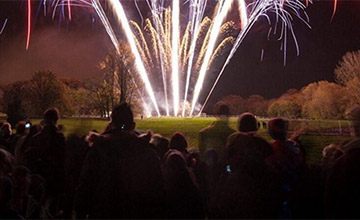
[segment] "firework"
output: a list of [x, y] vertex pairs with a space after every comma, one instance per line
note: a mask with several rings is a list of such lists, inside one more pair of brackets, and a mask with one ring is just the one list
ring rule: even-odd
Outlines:
[[31, 0], [28, 0], [27, 3], [27, 35], [26, 46], [26, 50], [28, 50], [30, 42], [31, 30], [31, 15], [32, 17], [31, 12]]
[[[126, 35], [130, 45], [134, 44], [132, 51], [137, 59], [137, 65], [146, 86], [148, 95], [153, 103], [158, 114], [169, 114], [170, 108], [173, 112], [173, 116], [178, 116], [180, 109], [182, 117], [186, 115], [186, 107], [189, 97], [191, 101], [188, 115], [192, 116], [195, 112], [200, 115], [204, 105], [198, 110], [196, 109], [199, 104], [199, 98], [201, 94], [206, 95], [204, 84], [208, 74], [210, 66], [216, 69], [219, 63], [214, 61], [225, 56], [225, 60], [207, 94], [204, 104], [206, 104], [231, 58], [253, 25], [262, 17], [269, 21], [269, 33], [277, 34], [282, 42], [282, 50], [284, 54], [284, 66], [286, 62], [288, 35], [294, 40], [298, 54], [299, 50], [292, 24], [292, 20], [296, 17], [308, 25], [308, 18], [304, 10], [306, 6], [299, 0], [254, 0], [247, 3], [243, 0], [219, 0], [215, 8], [213, 17], [204, 16], [208, 2], [204, 0], [188, 0], [188, 18], [185, 22], [181, 20], [182, 15], [181, 10], [184, 6], [177, 0], [168, 1], [146, 0], [152, 15], [152, 19], [146, 18], [144, 27], [133, 21], [128, 21], [122, 7], [121, 1], [113, 0], [110, 1]], [[226, 20], [232, 10], [237, 4], [238, 21]], [[153, 74], [159, 71], [163, 89], [159, 90], [160, 84], [153, 80], [158, 78]], [[136, 6], [143, 24], [143, 17], [136, 2]], [[155, 99], [152, 87], [156, 88], [157, 99]], [[269, 13], [274, 13], [275, 20], [270, 18]], [[172, 94], [172, 101], [167, 94], [170, 90]], [[230, 49], [229, 55], [223, 54]], [[151, 80], [148, 79], [147, 75], [152, 75]], [[128, 28], [130, 22], [133, 29]], [[167, 8], [165, 2], [170, 2]], [[103, 22], [106, 28], [108, 22]], [[104, 16], [103, 9], [100, 14]], [[160, 108], [155, 107], [160, 103]], [[235, 36], [233, 30], [238, 33]], [[182, 90], [184, 95], [180, 96]], [[264, 53], [262, 50], [262, 58]]]
[[[288, 11], [293, 11], [296, 17], [301, 20], [305, 24], [311, 27], [308, 23], [309, 19], [305, 11], [306, 6], [301, 1], [295, 0], [277, 0], [267, 1], [257, 0], [251, 4], [253, 9], [249, 14], [247, 21], [247, 23], [239, 34], [223, 66], [205, 99], [204, 103], [200, 109], [199, 114], [203, 111], [204, 107], [208, 101], [218, 82], [224, 71], [227, 64], [229, 63], [235, 52], [247, 34], [258, 19], [263, 16], [267, 18], [271, 27], [271, 21], [267, 14], [267, 13], [271, 12], [275, 12], [275, 23], [273, 24], [274, 28], [270, 27], [269, 34], [272, 29], [274, 29], [274, 34], [276, 34], [276, 28], [280, 21], [281, 28], [279, 40], [283, 40], [284, 62], [284, 66], [286, 62], [286, 53], [287, 37], [287, 33], [290, 32], [294, 40], [295, 45], [297, 50], [297, 54], [299, 54], [299, 49], [294, 31], [292, 25], [293, 15]], [[302, 11], [303, 15], [302, 17], [299, 11]], [[306, 20], [303, 19], [303, 16], [306, 18]], [[263, 57], [263, 50], [262, 55]]]
[[4, 23], [3, 24], [1, 29], [0, 30], [0, 36], [2, 34], [6, 26], [8, 19], [5, 19]]
[[218, 3], [221, 5], [218, 10], [218, 12], [215, 18], [215, 20], [211, 28], [210, 34], [210, 38], [208, 43], [208, 47], [206, 51], [204, 59], [200, 70], [199, 75], [197, 82], [195, 86], [194, 95], [192, 101], [190, 115], [190, 117], [193, 113], [199, 97], [204, 81], [207, 71], [209, 62], [211, 58], [215, 45], [218, 36], [221, 29], [221, 25], [230, 8], [232, 4], [232, 0], [225, 0]]
[[[273, 34], [278, 36], [278, 40], [282, 42], [282, 49], [284, 57], [284, 66], [286, 62], [288, 38], [292, 39], [299, 55], [299, 49], [292, 23], [295, 18], [299, 19], [309, 26], [309, 21], [305, 8], [311, 0], [306, 0], [304, 4], [299, 0], [219, 0], [215, 3], [205, 0], [190, 0], [186, 1], [174, 0], [144, 0], [151, 13], [151, 17], [144, 18], [137, 1], [126, 1], [126, 5], [133, 3], [142, 21], [138, 23], [134, 20], [129, 20], [123, 5], [125, 1], [117, 0], [41, 0], [45, 15], [49, 4], [53, 9], [52, 13], [54, 18], [58, 7], [62, 8], [61, 12], [64, 19], [66, 14], [70, 22], [73, 18], [72, 11], [73, 6], [92, 7], [100, 19], [116, 50], [119, 50], [119, 37], [115, 33], [114, 28], [120, 25], [127, 41], [135, 58], [135, 65], [138, 73], [145, 86], [146, 95], [139, 91], [146, 107], [147, 114], [154, 112], [158, 115], [177, 116], [181, 113], [182, 116], [200, 114], [210, 97], [230, 60], [247, 34], [257, 21], [264, 17], [269, 23], [269, 30], [268, 35]], [[29, 49], [32, 20], [32, 0], [27, 0], [27, 34], [26, 49]], [[109, 8], [112, 8], [113, 15], [116, 19], [116, 25], [109, 17]], [[334, 3], [333, 18], [337, 7], [337, 0]], [[204, 102], [199, 101], [199, 97], [206, 97]], [[6, 20], [0, 32], [0, 34], [6, 25]], [[265, 52], [261, 50], [261, 60]], [[215, 7], [212, 11], [208, 7]]]
[[174, 116], [177, 116], [179, 107], [179, 100], [180, 102], [179, 93], [179, 62], [178, 53], [179, 35], [180, 29], [179, 25], [180, 13], [179, 4], [179, 0], [173, 0], [173, 5], [172, 26], [172, 49], [171, 47], [172, 55], [172, 76], [173, 98], [173, 103]]
[[112, 6], [115, 14], [120, 23], [121, 23], [125, 33], [131, 49], [135, 57], [135, 60], [136, 66], [140, 75], [142, 79], [145, 84], [145, 87], [150, 98], [153, 104], [157, 114], [160, 116], [160, 114], [159, 110], [152, 86], [150, 82], [144, 65], [134, 39], [134, 36], [130, 27], [129, 22], [125, 14], [125, 12], [120, 2], [116, 0], [109, 0], [109, 2]]
[[331, 18], [332, 21], [334, 17], [337, 9], [338, 0], [334, 0], [333, 12]]

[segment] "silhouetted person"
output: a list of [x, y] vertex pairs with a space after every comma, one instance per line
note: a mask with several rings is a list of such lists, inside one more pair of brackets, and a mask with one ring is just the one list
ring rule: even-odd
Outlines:
[[11, 153], [10, 148], [10, 143], [12, 135], [12, 129], [10, 123], [6, 122], [4, 122], [0, 128], [0, 147], [4, 148], [5, 149]]
[[262, 123], [263, 129], [266, 129], [267, 128], [267, 124], [264, 120]]
[[0, 176], [0, 219], [24, 219], [19, 214], [19, 213], [12, 209], [10, 205], [10, 201], [12, 200], [14, 191], [14, 186], [12, 180], [8, 177], [4, 176]]
[[78, 187], [79, 179], [84, 161], [85, 159], [86, 153], [89, 148], [85, 140], [81, 138], [75, 134], [72, 134], [67, 137], [66, 144], [66, 155], [64, 163], [65, 173], [65, 192], [66, 196], [65, 197], [66, 201], [63, 203], [65, 204], [64, 211], [64, 218], [68, 218], [68, 219], [72, 218], [73, 203], [74, 197], [76, 190], [77, 185]]
[[85, 160], [80, 178], [75, 201], [75, 210], [78, 218], [99, 218], [103, 219], [110, 218], [159, 218], [164, 217], [165, 209], [164, 204], [165, 194], [161, 171], [160, 162], [156, 153], [150, 146], [149, 143], [137, 137], [134, 133], [135, 124], [132, 112], [128, 104], [122, 103], [114, 108], [111, 115], [111, 121], [105, 132], [100, 135], [94, 135], [88, 140], [92, 142], [93, 147], [89, 150]]
[[[238, 122], [238, 132], [236, 132], [230, 135], [227, 141], [227, 144], [232, 141], [239, 136], [257, 137], [258, 126], [258, 122], [254, 114], [247, 112], [246, 112], [239, 115]], [[268, 155], [272, 154], [272, 150], [270, 146], [268, 145], [261, 145], [263, 146], [258, 149], [262, 150], [264, 155]], [[224, 155], [228, 157], [230, 155]]]
[[226, 175], [222, 177], [222, 181], [218, 185], [215, 196], [212, 200], [211, 213], [211, 218], [237, 218], [277, 218], [281, 209], [282, 194], [281, 189], [281, 185], [278, 181], [278, 177], [268, 167], [265, 160], [268, 155], [263, 149], [270, 149], [269, 145], [264, 139], [239, 133], [227, 143], [227, 161], [228, 167]]
[[26, 213], [25, 219], [39, 219], [44, 216], [42, 216], [44, 200], [45, 200], [45, 179], [40, 176], [41, 175], [35, 174], [31, 176], [31, 182], [30, 187], [28, 193], [29, 195]]
[[144, 140], [145, 141], [149, 143], [151, 139], [153, 134], [151, 130], [147, 130], [145, 133], [141, 134], [138, 135], [139, 138]]
[[279, 169], [284, 176], [289, 192], [291, 187], [296, 181], [298, 177], [299, 168], [301, 167], [304, 161], [301, 152], [299, 148], [295, 142], [287, 138], [288, 122], [281, 118], [274, 118], [269, 121], [268, 126], [268, 130], [270, 135], [273, 139], [271, 145], [273, 150], [273, 154], [268, 160], [278, 169]]
[[0, 176], [12, 176], [13, 173], [14, 159], [10, 152], [9, 152], [4, 149], [1, 149], [0, 147]]
[[23, 140], [23, 138], [26, 134], [25, 121], [21, 121], [16, 124], [16, 133], [13, 135], [12, 136], [10, 142], [10, 149], [9, 149], [12, 154], [15, 155], [16, 148], [17, 148], [19, 142], [19, 146]]
[[230, 112], [229, 108], [225, 103], [220, 103], [215, 106], [215, 113], [217, 120], [207, 127], [200, 130], [199, 137], [199, 145], [200, 155], [203, 157], [206, 151], [212, 149], [216, 151], [219, 156], [219, 158], [223, 159], [225, 150], [226, 142], [229, 135], [236, 131], [229, 127], [228, 119]]
[[27, 167], [23, 166], [19, 166], [15, 167], [13, 176], [14, 182], [14, 194], [12, 203], [14, 207], [22, 216], [26, 217], [27, 207], [28, 206], [29, 194], [28, 194], [31, 183], [31, 173], [29, 169]]
[[64, 188], [64, 166], [65, 144], [65, 136], [58, 129], [56, 125], [59, 118], [59, 111], [55, 108], [50, 108], [44, 112], [43, 129], [29, 140], [29, 146], [25, 153], [25, 163], [32, 173], [41, 175], [46, 181], [46, 205], [45, 203], [46, 214], [48, 218], [57, 217], [60, 211], [58, 205], [60, 201], [60, 196], [62, 195]]
[[188, 154], [187, 147], [188, 149], [188, 143], [185, 137], [182, 133], [178, 132], [175, 132], [172, 136], [170, 140], [170, 149], [174, 149], [179, 151], [186, 155]]
[[218, 153], [214, 149], [210, 149], [205, 152], [204, 158], [204, 162], [207, 166], [208, 171], [207, 171], [206, 175], [208, 195], [207, 196], [208, 199], [211, 198], [216, 186], [216, 184], [221, 173], [223, 168], [220, 163]]
[[344, 154], [344, 150], [340, 147], [332, 144], [325, 147], [322, 152], [322, 159], [321, 164], [324, 171], [328, 171], [327, 170], [332, 168], [338, 158], [342, 156]]
[[238, 131], [243, 133], [247, 135], [253, 136], [257, 133], [258, 127], [258, 122], [254, 114], [247, 112], [240, 115], [238, 121]]
[[[197, 152], [190, 152], [187, 159], [188, 161], [188, 166], [194, 175], [195, 177], [196, 183], [199, 189], [202, 198], [206, 213], [208, 212], [207, 208], [210, 198], [212, 191], [213, 184], [212, 179], [214, 173], [212, 171], [216, 169], [215, 167], [209, 166], [206, 162], [202, 160], [199, 153]], [[212, 151], [215, 152], [215, 150], [210, 150], [206, 152]]]
[[[282, 178], [283, 192], [285, 193], [286, 197], [283, 202], [284, 206], [284, 213], [282, 213], [282, 218], [290, 218], [293, 216], [293, 212], [291, 208], [292, 202], [290, 197], [294, 190], [295, 185], [299, 182], [300, 169], [303, 167], [304, 163], [303, 157], [300, 149], [297, 143], [291, 139], [287, 139], [288, 122], [281, 118], [272, 118], [268, 123], [268, 130], [269, 134], [273, 140], [271, 142], [271, 146], [273, 150], [273, 154], [268, 157], [268, 161], [271, 166], [278, 170]], [[304, 195], [300, 195], [295, 198], [299, 207], [304, 202], [310, 202], [305, 200], [301, 197]], [[303, 186], [298, 186], [297, 191], [304, 191]], [[302, 180], [305, 184], [306, 179], [310, 177], [307, 176]], [[311, 216], [302, 215], [305, 217], [309, 217]], [[313, 185], [316, 185], [315, 181]], [[308, 186], [307, 189], [311, 189]], [[317, 190], [321, 192], [321, 189]], [[313, 195], [316, 193], [312, 193]], [[312, 216], [313, 218], [316, 216]], [[304, 210], [301, 211], [305, 212]]]
[[169, 147], [169, 140], [162, 136], [158, 134], [154, 134], [156, 135], [153, 135], [150, 141], [150, 142], [154, 147], [160, 158], [161, 162], [163, 162], [164, 161], [164, 157], [166, 153], [170, 148]]
[[32, 125], [29, 130], [28, 134], [20, 139], [15, 150], [15, 159], [17, 164], [24, 164], [24, 154], [29, 147], [29, 143], [31, 138], [42, 130], [40, 125]]
[[165, 184], [165, 188], [167, 193], [167, 203], [169, 211], [169, 218], [174, 219], [196, 219], [205, 217], [204, 212], [202, 200], [198, 189], [194, 181], [194, 177], [189, 169], [186, 164], [186, 160], [183, 154], [177, 150], [170, 150], [165, 157], [163, 172]]
[[360, 107], [355, 107], [348, 113], [348, 117], [352, 124], [352, 128], [354, 136], [353, 139], [341, 146], [344, 152], [345, 153], [335, 161], [333, 167], [327, 172], [328, 174], [326, 182], [325, 199], [325, 206], [326, 218], [360, 218], [359, 206], [360, 204], [360, 189], [359, 191], [360, 178]]

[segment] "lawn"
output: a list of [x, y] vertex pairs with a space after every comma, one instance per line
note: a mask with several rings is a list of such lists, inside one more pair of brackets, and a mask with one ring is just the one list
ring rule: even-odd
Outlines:
[[[307, 161], [309, 165], [319, 164], [321, 160], [321, 154], [323, 147], [332, 143], [337, 145], [349, 136], [333, 135], [326, 135], [320, 132], [319, 129], [330, 128], [340, 128], [345, 129], [350, 125], [347, 121], [315, 120], [295, 120], [290, 122], [290, 130], [303, 129], [307, 130], [307, 134], [300, 136], [300, 139], [304, 145], [307, 151]], [[139, 119], [136, 120], [136, 126], [137, 130], [144, 132], [149, 129], [166, 137], [169, 139], [174, 132], [179, 131], [183, 133], [188, 140], [190, 148], [196, 150], [198, 145], [198, 133], [200, 129], [208, 126], [216, 119], [211, 117], [207, 118], [150, 118], [141, 120]], [[90, 130], [94, 129], [100, 132], [104, 130], [108, 122], [107, 120], [80, 118], [66, 118], [60, 120], [59, 123], [64, 126], [64, 130], [65, 136], [74, 133], [81, 135], [85, 135]], [[266, 130], [261, 125], [259, 132], [261, 136], [268, 140], [270, 140]], [[230, 118], [229, 125], [236, 130], [237, 118]], [[31, 121], [34, 123], [39, 123], [40, 119], [36, 119]]]

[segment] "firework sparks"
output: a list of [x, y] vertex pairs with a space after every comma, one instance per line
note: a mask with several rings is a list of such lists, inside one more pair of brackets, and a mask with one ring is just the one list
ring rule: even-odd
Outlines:
[[331, 22], [332, 21], [335, 15], [337, 9], [338, 1], [339, 0], [334, 0], [333, 11], [331, 18]]
[[230, 36], [230, 37], [225, 38], [218, 46], [215, 50], [211, 57], [210, 61], [209, 62], [209, 67], [217, 57], [220, 56], [223, 51], [227, 46], [227, 45], [231, 44], [235, 41], [234, 37]]
[[67, 4], [68, 12], [69, 20], [73, 19], [72, 18], [71, 5], [70, 1], [72, 0], [67, 0]]
[[6, 26], [8, 19], [5, 19], [5, 20], [1, 29], [0, 30], [0, 36], [2, 34]]
[[157, 103], [152, 87], [150, 82], [144, 65], [141, 59], [141, 57], [136, 45], [127, 17], [125, 16], [125, 12], [120, 2], [115, 0], [109, 0], [109, 1], [113, 8], [116, 16], [117, 16], [117, 18], [121, 23], [125, 33], [131, 49], [135, 57], [136, 66], [137, 66], [140, 75], [142, 79], [145, 84], [145, 87], [148, 93], [158, 115], [160, 116], [160, 112]]
[[[189, 50], [190, 56], [188, 62], [188, 66], [187, 73], [185, 91], [184, 100], [183, 105], [184, 103], [184, 106], [187, 101], [187, 99], [189, 87], [191, 73], [193, 60], [195, 52], [194, 54], [194, 52], [196, 45], [197, 40], [199, 32], [202, 32], [198, 30], [200, 29], [201, 31], [203, 27], [204, 28], [207, 23], [211, 23], [211, 21], [210, 19], [206, 17], [203, 22], [200, 23], [200, 20], [202, 18], [202, 14], [201, 17], [200, 14], [199, 9], [200, 10], [199, 8], [196, 14], [197, 17], [192, 19], [194, 20], [195, 18], [196, 23], [195, 22], [195, 27], [193, 28], [194, 36], [192, 39], [192, 41], [190, 47], [190, 52]], [[184, 118], [185, 114], [185, 108], [183, 108], [182, 115]], [[197, 3], [199, 2], [195, 2], [195, 4]]]
[[178, 54], [179, 34], [180, 30], [179, 29], [179, 21], [180, 17], [179, 0], [173, 0], [173, 5], [172, 26], [172, 76], [173, 98], [173, 102], [174, 116], [177, 116], [179, 108], [179, 99], [180, 101], [179, 94], [179, 63]]
[[116, 50], [119, 50], [119, 43], [115, 34], [113, 30], [107, 17], [106, 16], [104, 11], [99, 2], [99, 0], [92, 0], [92, 5], [93, 7], [97, 13], [104, 26], [106, 31], [110, 38]]
[[246, 5], [244, 0], [239, 0], [238, 3], [240, 19], [241, 25], [241, 29], [243, 29], [247, 26], [248, 22], [248, 17]]
[[[213, 19], [204, 16], [207, 0], [189, 0], [189, 15], [185, 30], [181, 31], [180, 6], [180, 0], [171, 0], [171, 7], [165, 8], [165, 1], [148, 0], [148, 5], [152, 13], [153, 20], [146, 19], [144, 30], [149, 36], [145, 38], [143, 32], [138, 24], [132, 21], [130, 23], [135, 29], [135, 35], [126, 33], [129, 43], [133, 42], [135, 57], [139, 57], [140, 69], [143, 69], [142, 77], [146, 82], [147, 70], [153, 73], [160, 70], [162, 79], [165, 104], [166, 115], [169, 115], [168, 94], [168, 88], [173, 92], [172, 105], [173, 115], [177, 116], [182, 105], [182, 116], [185, 116], [185, 105], [191, 92], [192, 98], [189, 115], [193, 115], [205, 82], [209, 67], [213, 65], [215, 59], [221, 57], [228, 46], [233, 45], [220, 71], [207, 96], [204, 104], [206, 104], [227, 65], [244, 38], [257, 20], [261, 17], [265, 17], [269, 22], [269, 36], [272, 30], [274, 35], [279, 33], [279, 41], [282, 41], [282, 49], [284, 56], [284, 66], [286, 64], [288, 32], [293, 39], [299, 55], [299, 49], [292, 25], [293, 15], [308, 25], [308, 16], [304, 13], [305, 20], [300, 14], [306, 7], [300, 0], [253, 0], [248, 4], [243, 0], [236, 1], [238, 8], [240, 30], [237, 37], [231, 34], [236, 26], [234, 21], [225, 20], [232, 8], [235, 0], [220, 0], [217, 5]], [[118, 12], [118, 18], [125, 31], [129, 23], [126, 17], [122, 19]], [[180, 102], [180, 87], [183, 83], [181, 72], [185, 78], [184, 96]], [[153, 103], [155, 102], [150, 89], [152, 85], [149, 80], [146, 84], [148, 93]], [[275, 13], [275, 22], [273, 23], [267, 13]], [[119, 1], [111, 0], [113, 7], [115, 3], [121, 6]], [[138, 6], [135, 5], [143, 20], [143, 18]], [[204, 106], [197, 112], [200, 114]], [[150, 38], [150, 44], [146, 43]], [[149, 45], [151, 46], [151, 55]]]
[[[120, 0], [108, 0], [105, 5], [109, 5], [112, 9], [116, 19], [117, 25], [121, 25], [126, 39], [135, 58], [135, 65], [144, 84], [147, 95], [141, 95], [147, 115], [154, 111], [159, 115], [165, 115], [170, 116], [170, 109], [173, 116], [200, 114], [210, 97], [230, 60], [249, 31], [258, 20], [265, 18], [269, 24], [268, 39], [272, 33], [276, 35], [281, 43], [284, 59], [284, 66], [286, 63], [288, 38], [292, 38], [299, 56], [299, 47], [292, 24], [296, 17], [309, 27], [309, 19], [305, 11], [306, 6], [312, 1], [291, 0], [218, 0], [215, 9], [209, 13], [207, 9], [208, 0], [190, 0], [186, 1], [174, 0], [159, 0], [133, 1], [141, 20], [139, 23], [128, 19], [122, 4]], [[73, 20], [72, 6], [91, 7], [95, 10], [116, 50], [119, 50], [119, 41], [112, 24], [99, 0], [41, 0], [38, 8], [38, 12], [43, 6], [45, 15], [48, 7], [53, 8], [52, 15], [54, 19], [58, 6], [61, 19], [67, 18]], [[27, 9], [27, 28], [26, 49], [29, 49], [32, 23], [32, 0], [25, 0]], [[151, 18], [145, 18], [138, 4], [145, 4], [150, 8]], [[215, 81], [206, 82], [210, 66], [216, 72]], [[203, 95], [207, 96], [200, 110], [195, 108], [201, 104], [198, 98]], [[338, 0], [334, 0], [332, 19], [336, 13]], [[7, 18], [0, 30], [1, 35], [7, 23]], [[182, 9], [188, 5], [187, 14], [183, 14]], [[232, 13], [236, 13], [236, 20], [226, 20], [234, 17]], [[261, 61], [264, 57], [264, 50], [261, 50]], [[204, 90], [205, 82], [210, 84]], [[270, 12], [275, 16], [269, 16]], [[167, 94], [172, 94], [172, 98]]]
[[32, 17], [31, 13], [32, 9], [31, 8], [31, 0], [28, 0], [27, 3], [27, 35], [26, 46], [26, 50], [30, 49], [29, 48], [30, 41], [31, 31], [31, 15]]
[[[282, 25], [280, 36], [278, 40], [283, 40], [283, 41], [284, 61], [285, 63], [286, 54], [287, 36], [287, 32], [289, 31], [294, 40], [295, 45], [297, 50], [297, 54], [299, 54], [299, 48], [297, 43], [295, 34], [292, 26], [292, 22], [293, 18], [289, 12], [285, 10], [286, 6], [291, 11], [295, 12], [296, 17], [309, 27], [308, 20], [308, 16], [304, 10], [306, 6], [298, 0], [277, 0], [267, 1], [257, 0], [251, 5], [253, 8], [247, 20], [247, 25], [240, 32], [228, 57], [211, 88], [199, 112], [199, 116], [200, 115], [214, 90], [225, 69], [225, 68], [230, 61], [234, 54], [237, 49], [247, 34], [258, 19], [263, 16], [271, 23], [271, 21], [267, 14], [270, 11], [275, 13], [276, 17], [276, 21], [274, 25], [274, 34], [276, 34], [276, 28], [280, 20]], [[304, 20], [298, 11], [303, 11], [304, 14], [307, 20]]]
[[192, 115], [198, 100], [204, 81], [207, 71], [209, 62], [213, 52], [217, 38], [221, 28], [221, 25], [230, 8], [231, 4], [232, 6], [232, 1], [228, 0], [224, 1], [221, 1], [220, 4], [222, 5], [219, 9], [218, 13], [216, 17], [213, 25], [211, 29], [211, 35], [209, 41], [208, 46], [199, 74], [198, 80], [195, 86], [194, 95], [192, 102], [190, 113], [190, 117]]

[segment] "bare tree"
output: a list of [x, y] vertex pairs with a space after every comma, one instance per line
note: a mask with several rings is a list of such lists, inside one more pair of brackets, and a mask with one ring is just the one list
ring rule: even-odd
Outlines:
[[113, 98], [114, 94], [113, 93], [113, 87], [107, 81], [107, 80], [101, 77], [94, 77], [86, 80], [85, 85], [85, 90], [90, 91], [91, 103], [93, 107], [101, 117], [109, 117], [111, 111], [113, 107], [113, 104], [118, 101]]
[[137, 113], [142, 113], [137, 111], [139, 106], [142, 101], [141, 99], [142, 93], [143, 84], [135, 68], [135, 61], [130, 49], [128, 45], [124, 43], [121, 43], [119, 49], [110, 51], [103, 61], [100, 63], [100, 67], [104, 72], [104, 80], [112, 89], [110, 96], [110, 105], [113, 106], [118, 103], [125, 102], [129, 103]]
[[1, 99], [2, 107], [2, 111], [7, 114], [8, 118], [7, 120], [14, 126], [18, 121], [23, 120], [26, 118], [25, 102], [27, 82], [23, 81], [19, 81], [10, 84], [1, 88], [3, 94]]
[[342, 58], [335, 70], [335, 78], [338, 83], [346, 87], [346, 88], [351, 96], [353, 103], [353, 105], [360, 105], [360, 49], [359, 51], [351, 52], [346, 53]]
[[116, 98], [115, 96], [119, 96], [119, 102], [130, 102], [134, 93], [136, 86], [141, 86], [133, 84], [138, 82], [138, 78], [137, 73], [134, 67], [135, 65], [134, 58], [131, 52], [129, 47], [125, 44], [121, 44], [119, 50], [115, 50], [110, 51], [103, 61], [100, 64], [100, 68], [105, 71], [104, 77], [107, 82], [114, 88], [114, 97], [112, 97], [115, 102]]
[[67, 86], [59, 80], [58, 80], [56, 76], [53, 72], [49, 71], [38, 71], [33, 74], [32, 78], [29, 83], [28, 90], [28, 98], [33, 106], [34, 111], [35, 115], [39, 116], [42, 115], [45, 110], [50, 107], [57, 107], [62, 113], [66, 113], [71, 114], [72, 112], [71, 106], [69, 98], [70, 98], [69, 92]]

